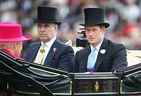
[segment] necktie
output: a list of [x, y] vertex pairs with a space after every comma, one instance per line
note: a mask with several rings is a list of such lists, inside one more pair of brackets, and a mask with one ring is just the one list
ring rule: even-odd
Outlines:
[[44, 46], [43, 48], [42, 46], [40, 49], [40, 59], [39, 63], [42, 64], [44, 63], [45, 49]]
[[94, 71], [94, 69], [96, 61], [96, 48], [92, 48], [91, 52], [88, 57], [87, 66], [87, 70], [90, 71]]

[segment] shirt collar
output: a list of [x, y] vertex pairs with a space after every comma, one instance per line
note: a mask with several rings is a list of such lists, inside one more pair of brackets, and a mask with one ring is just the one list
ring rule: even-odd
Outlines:
[[94, 46], [90, 45], [91, 50], [93, 50], [93, 48], [96, 48], [97, 51], [99, 51], [103, 41], [103, 38], [100, 43], [95, 47], [92, 47]]
[[45, 42], [41, 42], [41, 46], [47, 47], [48, 46], [52, 45], [56, 39], [56, 36], [49, 41], [44, 43]]

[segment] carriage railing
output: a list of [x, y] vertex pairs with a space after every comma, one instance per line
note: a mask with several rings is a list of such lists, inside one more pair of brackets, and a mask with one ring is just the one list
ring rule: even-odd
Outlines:
[[77, 96], [77, 95], [81, 96], [79, 95], [83, 96], [90, 95], [92, 96], [97, 95], [102, 95], [100, 96], [105, 95], [103, 96], [108, 95], [117, 96], [121, 93], [119, 92], [120, 88], [120, 82], [119, 78], [110, 72], [95, 72], [93, 73], [72, 73], [73, 77], [72, 75], [73, 78], [72, 79], [73, 84], [72, 82], [72, 95]]
[[[43, 66], [36, 65], [28, 62], [16, 60], [12, 58], [3, 52], [0, 51], [0, 69], [1, 67], [0, 74], [0, 78], [2, 81], [0, 84], [0, 87], [3, 86], [3, 78], [5, 81], [6, 79], [6, 84], [8, 81], [8, 85], [13, 79], [13, 81], [16, 85], [16, 83], [14, 80], [18, 79], [20, 80], [21, 78], [27, 82], [27, 83], [33, 87], [34, 83], [37, 90], [39, 89], [41, 91], [38, 91], [46, 94], [48, 92], [44, 92], [47, 91], [52, 92], [53, 95], [62, 96], [75, 96], [79, 95], [84, 96], [88, 95], [95, 96], [93, 95], [106, 96], [117, 96], [128, 95], [128, 96], [132, 95], [136, 95], [141, 94], [141, 88], [134, 88], [134, 86], [130, 86], [132, 89], [132, 87], [136, 90], [128, 90], [128, 86], [126, 86], [126, 81], [127, 81], [133, 78], [129, 78], [130, 76], [137, 79], [134, 80], [137, 80], [136, 85], [140, 85], [141, 81], [140, 82], [141, 74], [140, 68], [141, 70], [141, 64], [136, 65], [128, 68], [121, 74], [116, 75], [111, 72], [101, 72], [87, 73], [89, 72], [83, 73], [69, 73], [58, 70], [51, 68]], [[61, 85], [61, 87], [59, 86], [57, 86], [51, 82], [50, 84], [51, 87], [48, 86], [48, 82], [46, 83], [47, 78], [45, 77], [48, 77], [52, 80], [56, 80], [56, 78], [55, 79], [51, 79], [52, 77], [59, 77], [60, 79], [57, 79], [56, 84]], [[66, 90], [56, 91], [49, 91], [52, 90], [54, 88], [62, 88], [63, 86], [65, 89]], [[41, 79], [40, 78], [44, 81], [45, 79], [45, 82], [41, 82], [37, 79]], [[64, 87], [65, 85], [66, 84], [70, 87]], [[11, 87], [9, 86], [4, 86], [5, 87]], [[63, 82], [58, 82], [59, 80]], [[21, 94], [22, 93], [21, 91], [23, 90], [20, 90]], [[68, 80], [66, 81], [64, 82], [64, 80]], [[52, 87], [52, 85], [54, 86], [56, 87]], [[43, 96], [45, 95], [41, 95], [39, 96]], [[136, 77], [133, 76], [135, 75]], [[23, 81], [18, 81], [21, 82]]]

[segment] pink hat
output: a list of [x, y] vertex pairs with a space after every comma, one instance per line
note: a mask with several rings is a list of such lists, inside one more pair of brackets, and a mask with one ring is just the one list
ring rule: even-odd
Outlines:
[[15, 41], [22, 41], [31, 39], [29, 38], [28, 38], [24, 36], [23, 37], [22, 26], [20, 24], [16, 24], [6, 23], [0, 23], [0, 42]]

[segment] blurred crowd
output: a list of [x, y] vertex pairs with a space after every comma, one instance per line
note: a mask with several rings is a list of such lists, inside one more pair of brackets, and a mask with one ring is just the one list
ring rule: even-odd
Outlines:
[[75, 46], [76, 37], [77, 38], [79, 38], [79, 34], [78, 34], [81, 30], [82, 29], [80, 25], [80, 24], [84, 23], [83, 20], [84, 16], [83, 15], [83, 9], [89, 7], [100, 7], [105, 8], [106, 12], [106, 19], [110, 24], [110, 28], [107, 30], [106, 37], [114, 42], [121, 43], [125, 45], [127, 49], [141, 49], [141, 38], [140, 40], [141, 34], [141, 0], [0, 0], [0, 22], [1, 22], [22, 23], [25, 34], [31, 34], [33, 38], [33, 41], [38, 39], [38, 33], [36, 27], [37, 6], [42, 5], [55, 6], [58, 8], [59, 12], [58, 19], [59, 17], [62, 21], [61, 25], [59, 27], [59, 31], [58, 35], [59, 39], [70, 44], [70, 45]]

